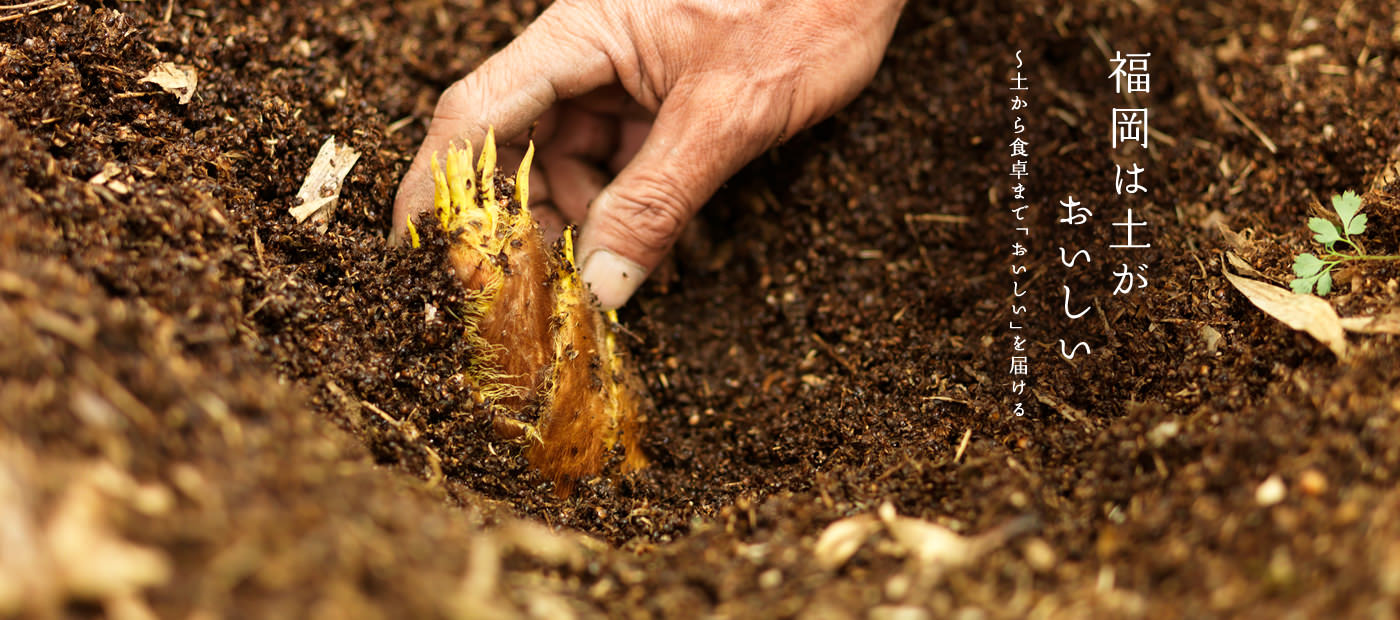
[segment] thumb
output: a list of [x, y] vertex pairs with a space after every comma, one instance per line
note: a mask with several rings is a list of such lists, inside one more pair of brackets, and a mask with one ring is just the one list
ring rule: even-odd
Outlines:
[[614, 180], [598, 194], [591, 204], [579, 238], [576, 257], [581, 267], [581, 279], [590, 287], [604, 311], [614, 309], [625, 303], [670, 249], [684, 227], [724, 181], [771, 143], [771, 137], [733, 111], [733, 102], [696, 100], [673, 92], [662, 105], [651, 130], [639, 151]]

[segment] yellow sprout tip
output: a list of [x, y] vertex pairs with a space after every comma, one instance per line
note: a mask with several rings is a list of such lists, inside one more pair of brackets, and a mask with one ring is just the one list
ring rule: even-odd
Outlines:
[[406, 228], [411, 246], [415, 249], [421, 247], [421, 239], [411, 216], [406, 223]]
[[493, 211], [498, 204], [496, 199], [494, 177], [497, 155], [493, 126], [488, 131], [478, 165], [478, 171], [480, 178], [479, 194], [481, 195], [481, 206], [489, 212]]
[[479, 159], [477, 163], [477, 172], [483, 179], [488, 175], [493, 174], [496, 160], [496, 146], [494, 136], [494, 126], [488, 128], [488, 132], [482, 146], [482, 151]]
[[448, 181], [435, 154], [430, 160], [430, 166], [434, 181], [434, 205], [436, 213], [444, 230], [451, 230], [451, 203], [448, 188]]
[[521, 162], [517, 172], [515, 181], [516, 185], [515, 192], [517, 201], [523, 210], [528, 209], [529, 193], [529, 175], [534, 153], [534, 145], [532, 139], [528, 145], [527, 150]]
[[446, 166], [446, 173], [452, 211], [452, 218], [454, 222], [461, 222], [465, 217], [470, 198], [467, 181], [471, 174], [470, 161], [463, 161], [463, 150], [453, 148], [448, 151]]
[[574, 259], [574, 244], [573, 235], [574, 227], [570, 226], [564, 229], [562, 236], [564, 259], [568, 265], [571, 272], [576, 270]]

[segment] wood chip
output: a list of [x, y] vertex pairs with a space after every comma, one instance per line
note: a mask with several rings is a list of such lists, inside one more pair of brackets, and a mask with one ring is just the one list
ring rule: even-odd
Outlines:
[[194, 67], [167, 62], [163, 62], [152, 68], [139, 82], [155, 84], [167, 93], [177, 96], [179, 104], [189, 104], [196, 90], [198, 79], [197, 72]]
[[1205, 344], [1207, 354], [1213, 354], [1217, 352], [1220, 343], [1223, 337], [1219, 331], [1208, 325], [1202, 325], [1199, 329], [1199, 334]]
[[944, 526], [917, 518], [898, 516], [887, 502], [880, 510], [880, 517], [888, 532], [904, 553], [927, 568], [934, 569], [945, 566], [962, 566], [979, 556], [984, 549], [969, 539]]
[[349, 146], [340, 146], [336, 142], [332, 135], [322, 145], [296, 197], [295, 205], [288, 212], [301, 224], [309, 219], [318, 232], [323, 233], [327, 230], [330, 218], [336, 206], [344, 180], [361, 155]]
[[1293, 329], [1308, 333], [1328, 347], [1340, 359], [1347, 359], [1348, 349], [1343, 326], [1331, 304], [1315, 296], [1295, 293], [1277, 286], [1239, 276], [1223, 270], [1228, 281], [1258, 308]]
[[818, 565], [827, 570], [834, 570], [841, 567], [854, 555], [870, 536], [880, 529], [881, 525], [874, 515], [866, 513], [835, 521], [826, 528], [816, 542], [813, 552]]

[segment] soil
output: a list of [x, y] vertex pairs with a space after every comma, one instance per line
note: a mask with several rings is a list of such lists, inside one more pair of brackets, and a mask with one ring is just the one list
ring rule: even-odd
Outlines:
[[[644, 442], [652, 466], [634, 477], [587, 480], [562, 499], [524, 463], [519, 445], [497, 440], [459, 372], [473, 355], [453, 320], [428, 317], [461, 302], [441, 253], [390, 248], [385, 241], [396, 185], [423, 135], [437, 93], [517, 34], [542, 7], [536, 1], [351, 3], [56, 2], [0, 11], [0, 465], [0, 572], [31, 588], [28, 599], [0, 587], [0, 612], [235, 617], [631, 616], [833, 617], [1348, 616], [1392, 617], [1400, 587], [1400, 368], [1393, 335], [1352, 335], [1346, 358], [1256, 309], [1221, 276], [1226, 249], [1286, 287], [1292, 256], [1316, 248], [1303, 222], [1335, 192], [1362, 191], [1371, 220], [1364, 243], [1377, 254], [1400, 250], [1400, 80], [1400, 12], [1386, 3], [910, 3], [873, 84], [843, 112], [755, 161], [710, 202], [665, 277], [654, 278], [620, 314], [655, 405]], [[1028, 314], [1030, 388], [1016, 417], [1010, 376], [1011, 243], [1024, 240], [1011, 214], [1009, 80], [1018, 49], [1031, 84], [1026, 122], [1032, 164]], [[889, 526], [835, 568], [820, 561], [816, 540], [831, 523], [883, 506], [981, 541], [963, 555], [925, 561]], [[297, 223], [286, 213], [321, 143], [331, 134], [361, 152], [325, 235]], [[1400, 264], [1376, 262], [1345, 272], [1330, 299], [1343, 316], [1384, 314], [1400, 305]], [[1111, 88], [1111, 51], [1151, 51], [1152, 93], [1127, 100]], [[1126, 103], [1151, 109], [1151, 150], [1110, 150], [1108, 118]], [[140, 79], [160, 61], [193, 66], [199, 83], [189, 104]], [[1146, 251], [1112, 250], [1126, 208], [1148, 223]], [[1138, 162], [1150, 192], [1121, 199], [1113, 190], [1113, 166]], [[1146, 265], [1147, 288], [1114, 295], [1119, 265]], [[1067, 194], [1096, 213], [1082, 228], [1057, 223]], [[1059, 247], [1092, 251], [1089, 267], [1067, 270], [1056, 262]], [[107, 546], [54, 544], [69, 522]], [[1094, 310], [1079, 321], [1065, 318], [1062, 285]], [[104, 558], [110, 565], [93, 586], [73, 576]], [[1088, 343], [1092, 353], [1062, 358], [1059, 340]], [[120, 548], [168, 570], [143, 572]]]

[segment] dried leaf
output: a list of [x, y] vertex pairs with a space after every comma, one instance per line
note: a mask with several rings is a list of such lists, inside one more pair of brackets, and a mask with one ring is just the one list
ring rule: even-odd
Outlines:
[[153, 83], [166, 92], [177, 96], [179, 104], [189, 104], [195, 92], [198, 80], [196, 68], [186, 65], [181, 65], [169, 62], [163, 62], [152, 68], [139, 82], [146, 83]]
[[1387, 165], [1380, 170], [1370, 182], [1369, 187], [1372, 192], [1378, 191], [1386, 187], [1400, 178], [1400, 146], [1392, 151], [1390, 159]]
[[297, 195], [296, 205], [289, 209], [290, 213], [300, 224], [310, 219], [318, 232], [324, 233], [327, 229], [330, 217], [337, 203], [344, 179], [361, 155], [350, 147], [337, 145], [334, 136], [330, 136], [322, 145]]
[[1347, 359], [1347, 343], [1342, 325], [1332, 305], [1316, 296], [1293, 293], [1283, 288], [1223, 271], [1228, 281], [1259, 309], [1296, 330], [1304, 331], [1326, 345], [1340, 359]]
[[1218, 211], [1212, 211], [1207, 216], [1202, 223], [1203, 228], [1212, 228], [1219, 233], [1227, 245], [1233, 250], [1242, 250], [1250, 245], [1250, 241], [1243, 234], [1237, 233], [1230, 228], [1226, 222], [1224, 216]]
[[1227, 260], [1232, 267], [1242, 275], [1254, 278], [1262, 279], [1266, 279], [1265, 275], [1254, 268], [1233, 252], [1227, 252], [1226, 255]]
[[1400, 334], [1400, 311], [1392, 311], [1385, 314], [1373, 316], [1353, 317], [1340, 318], [1340, 323], [1345, 330], [1358, 333], [1371, 334]]
[[814, 550], [816, 561], [824, 569], [832, 570], [843, 566], [881, 525], [872, 514], [862, 514], [832, 522], [823, 532], [817, 541]]

